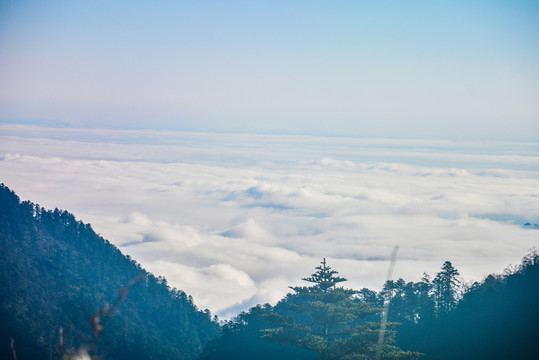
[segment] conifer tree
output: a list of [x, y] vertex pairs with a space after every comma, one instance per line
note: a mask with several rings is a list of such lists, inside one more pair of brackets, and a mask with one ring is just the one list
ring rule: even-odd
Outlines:
[[[377, 345], [379, 323], [372, 321], [367, 321], [369, 317], [375, 317], [380, 310], [356, 297], [357, 291], [335, 286], [347, 279], [337, 276], [338, 272], [331, 269], [324, 259], [311, 276], [302, 280], [313, 283], [310, 287], [291, 287], [295, 293], [287, 296], [283, 301], [289, 310], [287, 316], [282, 313], [273, 312], [270, 316], [274, 328], [265, 329], [265, 338], [281, 343], [289, 344], [308, 349], [319, 353], [322, 360], [339, 359], [368, 359], [373, 358]], [[419, 357], [419, 353], [405, 352], [389, 344], [394, 340], [395, 331], [386, 329], [386, 341], [382, 344], [381, 359], [415, 359]]]
[[421, 281], [415, 284], [418, 291], [418, 308], [417, 315], [418, 313], [419, 322], [424, 322], [430, 320], [434, 316], [434, 312], [435, 304], [432, 295], [433, 282], [428, 274], [424, 273]]
[[[331, 269], [326, 263], [326, 259], [324, 257], [321, 265], [314, 268], [319, 271], [317, 271], [308, 278], [302, 278], [302, 280], [316, 284], [311, 289], [314, 291], [320, 291], [326, 293], [336, 286], [338, 283], [343, 282], [348, 280], [334, 275], [339, 273], [336, 271]], [[301, 292], [305, 288], [297, 287], [290, 287], [297, 292]]]
[[440, 316], [446, 314], [452, 310], [457, 304], [458, 290], [461, 281], [458, 279], [459, 273], [457, 269], [453, 267], [450, 261], [446, 261], [442, 267], [442, 271], [438, 273], [433, 281], [437, 308], [437, 312]]

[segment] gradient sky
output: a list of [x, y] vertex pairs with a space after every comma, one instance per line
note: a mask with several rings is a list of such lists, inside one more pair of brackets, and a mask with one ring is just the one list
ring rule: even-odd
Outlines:
[[46, 121], [87, 127], [144, 128], [223, 132], [278, 133], [415, 138], [486, 139], [538, 140], [539, 133], [539, 1], [293, 1], [26, 1], [2, 0], [0, 7], [0, 121]]

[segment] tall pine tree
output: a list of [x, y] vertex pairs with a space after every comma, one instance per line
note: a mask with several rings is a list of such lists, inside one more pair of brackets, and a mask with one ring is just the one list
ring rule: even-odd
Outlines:
[[457, 269], [453, 267], [452, 263], [450, 261], [446, 261], [442, 267], [442, 271], [438, 273], [433, 281], [434, 289], [435, 290], [436, 306], [437, 313], [442, 316], [448, 313], [456, 306], [458, 298], [458, 292], [460, 284], [460, 280], [458, 279], [459, 273]]
[[[379, 327], [379, 323], [367, 320], [381, 310], [355, 296], [359, 292], [354, 290], [335, 286], [339, 283], [346, 281], [346, 279], [335, 275], [339, 273], [331, 269], [324, 258], [320, 266], [316, 267], [316, 272], [304, 280], [314, 285], [306, 287], [291, 287], [295, 293], [287, 296], [284, 301], [288, 309], [288, 314], [274, 312], [269, 316], [274, 327], [265, 330], [265, 337], [270, 340], [293, 345], [314, 351], [320, 354], [322, 360], [339, 359], [368, 359], [373, 358], [376, 351]], [[386, 341], [381, 346], [381, 359], [415, 359], [419, 357], [419, 353], [405, 352], [391, 345], [395, 334], [395, 330], [388, 330], [386, 334]]]

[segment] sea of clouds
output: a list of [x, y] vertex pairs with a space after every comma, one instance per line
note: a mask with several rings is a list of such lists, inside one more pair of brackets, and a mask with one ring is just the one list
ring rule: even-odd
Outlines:
[[257, 303], [276, 302], [289, 291], [288, 286], [301, 284], [301, 278], [310, 275], [323, 257], [348, 280], [348, 287], [379, 290], [385, 280], [393, 246], [400, 246], [394, 276], [415, 282], [425, 272], [434, 275], [445, 260], [451, 260], [466, 281], [480, 280], [489, 273], [503, 271], [506, 266], [518, 263], [530, 248], [539, 245], [539, 230], [522, 227], [524, 223], [539, 223], [539, 143], [337, 138], [282, 135], [213, 134], [163, 131], [48, 128], [28, 125], [0, 124], [0, 179], [24, 200], [31, 200], [46, 208], [60, 208], [70, 211], [156, 275], [164, 275], [170, 284], [191, 294], [199, 308], [207, 308], [223, 317], [228, 317]]

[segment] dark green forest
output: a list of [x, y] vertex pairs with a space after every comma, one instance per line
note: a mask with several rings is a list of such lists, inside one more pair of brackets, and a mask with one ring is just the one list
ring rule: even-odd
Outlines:
[[242, 313], [224, 325], [222, 337], [209, 343], [200, 360], [233, 359], [340, 359], [344, 360], [381, 359], [419, 359], [421, 354], [409, 351], [403, 351], [392, 344], [396, 333], [393, 328], [398, 324], [390, 323], [384, 333], [384, 338], [380, 339], [380, 313], [382, 309], [358, 296], [358, 291], [336, 286], [347, 279], [335, 275], [339, 273], [328, 266], [325, 259], [311, 276], [303, 279], [313, 285], [302, 287], [292, 287], [293, 293], [289, 294], [275, 306], [266, 305], [254, 307], [247, 312]]
[[84, 347], [94, 358], [109, 359], [196, 359], [207, 342], [219, 334], [219, 325], [211, 319], [209, 311], [198, 310], [190, 297], [180, 290], [170, 288], [164, 278], [152, 275], [106, 240], [95, 233], [90, 225], [76, 220], [74, 216], [66, 211], [48, 211], [28, 201], [21, 203], [17, 195], [2, 184], [0, 188], [0, 322], [0, 355], [2, 359], [11, 359], [10, 338], [13, 338], [17, 359], [59, 359]]
[[[224, 324], [222, 337], [210, 342], [201, 356], [201, 360], [234, 359], [390, 359], [415, 359], [421, 353], [420, 359], [539, 359], [539, 251], [533, 250], [525, 257], [520, 265], [507, 271], [502, 275], [489, 275], [482, 281], [467, 286], [460, 283], [458, 271], [448, 260], [433, 278], [425, 274], [420, 282], [387, 281], [380, 293], [365, 288], [358, 291], [336, 287], [338, 280], [323, 292], [324, 281], [319, 281], [320, 270], [305, 281], [314, 281], [314, 286], [296, 288], [276, 305], [258, 305], [240, 314]], [[388, 310], [388, 326], [382, 349], [377, 357], [376, 347], [380, 326], [380, 315], [385, 305]]]
[[0, 358], [5, 359], [28, 359], [67, 359], [81, 349], [89, 353], [93, 359], [198, 359], [202, 360], [263, 359], [341, 359], [539, 359], [539, 252], [532, 249], [519, 266], [510, 268], [500, 275], [489, 275], [481, 282], [463, 284], [457, 269], [448, 261], [441, 265], [440, 271], [432, 276], [425, 274], [419, 282], [407, 282], [402, 279], [387, 281], [380, 291], [365, 289], [356, 290], [345, 287], [346, 281], [323, 260], [311, 275], [304, 278], [307, 285], [292, 287], [291, 292], [275, 305], [258, 305], [221, 324], [207, 311], [198, 310], [189, 296], [179, 289], [170, 289], [165, 278], [152, 275], [85, 224], [66, 211], [44, 209], [28, 201], [21, 202], [15, 193], [2, 184], [0, 191]]

